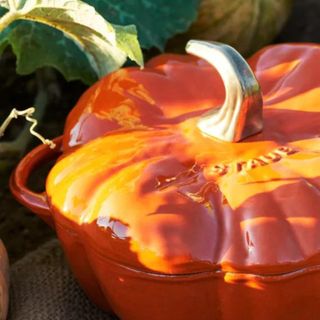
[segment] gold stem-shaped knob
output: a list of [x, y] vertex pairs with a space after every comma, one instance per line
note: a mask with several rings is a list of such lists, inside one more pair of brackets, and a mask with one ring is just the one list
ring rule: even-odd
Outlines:
[[198, 126], [202, 133], [208, 136], [229, 142], [236, 142], [261, 131], [263, 127], [263, 119], [262, 110], [263, 102], [259, 84], [250, 67], [244, 59], [236, 50], [229, 46], [221, 43], [195, 40], [190, 40], [187, 44], [186, 49], [187, 53], [197, 56], [205, 60], [213, 66], [219, 73], [224, 83], [226, 94], [225, 100], [222, 106], [211, 110], [200, 118], [198, 122]]

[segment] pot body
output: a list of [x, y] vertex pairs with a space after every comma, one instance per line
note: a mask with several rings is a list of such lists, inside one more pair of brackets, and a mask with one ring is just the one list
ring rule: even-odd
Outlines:
[[188, 275], [169, 275], [143, 272], [122, 265], [105, 257], [95, 248], [83, 241], [82, 231], [69, 221], [63, 218], [59, 213], [55, 211], [56, 225], [56, 230], [72, 270], [77, 279], [86, 293], [94, 303], [108, 312], [115, 313], [121, 320], [189, 320], [271, 320], [314, 320], [319, 319], [320, 311], [320, 266], [313, 267], [281, 275], [269, 276], [224, 272], [204, 272]]
[[[207, 108], [206, 101], [221, 101], [219, 82], [214, 76], [212, 80], [218, 90], [207, 89], [209, 95], [199, 96], [213, 71], [201, 63], [185, 57], [174, 58], [171, 64], [166, 57], [160, 57], [150, 64], [146, 74], [135, 69], [123, 70], [104, 80], [90, 90], [69, 118], [63, 139], [56, 140], [57, 147], [55, 151], [42, 146], [33, 150], [20, 162], [11, 179], [11, 190], [19, 201], [32, 210], [56, 229], [74, 274], [90, 298], [103, 309], [114, 312], [122, 319], [167, 319], [270, 320], [317, 320], [320, 314], [320, 267], [319, 172], [319, 76], [313, 70], [319, 67], [320, 47], [313, 45], [285, 45], [265, 49], [250, 60], [264, 92], [264, 131], [242, 143], [230, 144], [208, 139], [198, 131], [195, 117]], [[49, 159], [60, 157], [47, 179], [46, 193], [36, 194], [26, 187], [28, 177], [34, 169]], [[137, 126], [137, 122], [152, 129], [123, 130], [127, 124]], [[202, 79], [207, 80], [200, 87], [194, 87]], [[122, 116], [129, 121], [121, 124]], [[123, 102], [130, 102], [124, 109]], [[172, 78], [167, 74], [171, 70]]]

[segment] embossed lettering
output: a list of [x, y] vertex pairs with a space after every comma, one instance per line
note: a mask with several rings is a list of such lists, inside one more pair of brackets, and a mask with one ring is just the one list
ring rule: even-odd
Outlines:
[[215, 176], [222, 176], [226, 174], [230, 171], [233, 166], [236, 172], [246, 172], [258, 167], [265, 166], [279, 161], [285, 157], [296, 152], [295, 150], [286, 146], [282, 146], [265, 155], [260, 156], [256, 158], [251, 159], [244, 161], [238, 161], [232, 164], [221, 164], [215, 165], [210, 168], [210, 175]]

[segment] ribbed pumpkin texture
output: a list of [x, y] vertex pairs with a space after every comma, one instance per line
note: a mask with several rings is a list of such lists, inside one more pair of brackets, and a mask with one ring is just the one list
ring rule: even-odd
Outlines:
[[198, 18], [192, 25], [188, 32], [173, 39], [169, 44], [169, 48], [175, 50], [179, 47], [183, 48], [187, 39], [199, 39], [223, 42], [235, 47], [238, 51], [247, 56], [253, 53], [265, 45], [271, 42], [283, 27], [290, 13], [292, 4], [292, 0], [202, 0], [199, 9]]

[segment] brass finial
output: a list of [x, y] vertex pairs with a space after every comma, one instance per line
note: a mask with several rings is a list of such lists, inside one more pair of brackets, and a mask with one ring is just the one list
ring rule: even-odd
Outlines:
[[199, 128], [203, 134], [229, 142], [236, 142], [261, 131], [263, 127], [262, 107], [263, 103], [259, 84], [247, 62], [244, 59], [236, 50], [229, 46], [221, 43], [195, 40], [190, 40], [187, 44], [186, 49], [187, 53], [200, 57], [210, 63], [219, 73], [224, 83], [226, 93], [225, 102], [221, 107], [212, 109], [201, 117], [198, 123]]

